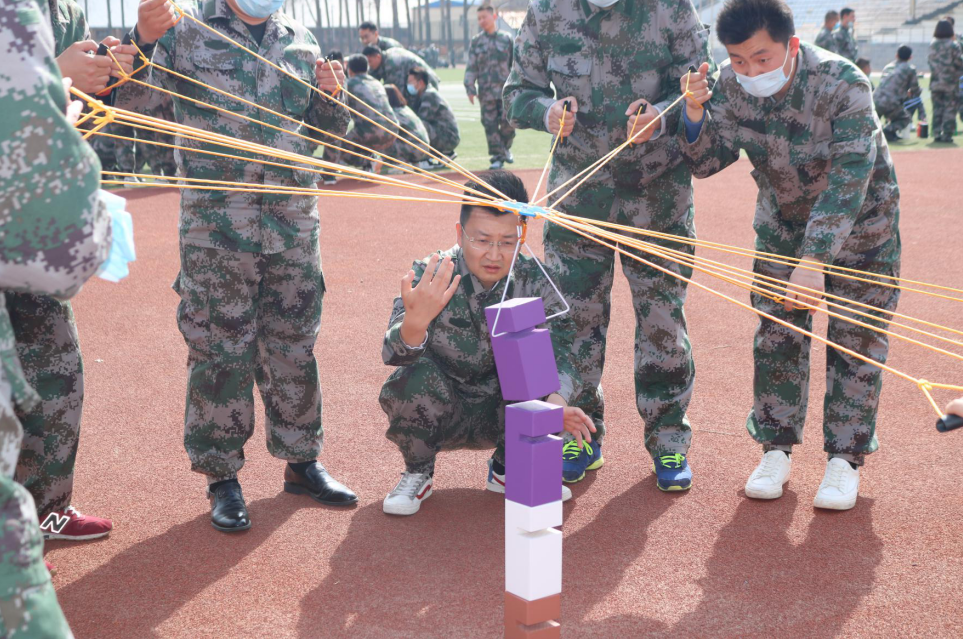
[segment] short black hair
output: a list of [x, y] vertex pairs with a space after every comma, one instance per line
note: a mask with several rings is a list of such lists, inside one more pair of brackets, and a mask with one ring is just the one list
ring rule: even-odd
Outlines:
[[381, 56], [383, 52], [379, 47], [369, 45], [364, 47], [362, 51], [362, 55], [367, 56], [365, 57], [375, 55]]
[[828, 22], [831, 20], [835, 20], [839, 19], [839, 12], [835, 10], [830, 10], [825, 14], [824, 18], [824, 22]]
[[[514, 201], [527, 203], [529, 198], [525, 185], [519, 177], [512, 173], [502, 170], [496, 170], [480, 174], [478, 180], [470, 180], [465, 185], [465, 195], [476, 196], [470, 191], [475, 191], [488, 194], [496, 198], [501, 199], [503, 195]], [[461, 227], [465, 227], [473, 210], [479, 208], [497, 216], [510, 213], [494, 207], [484, 207], [471, 203], [466, 202], [461, 205], [460, 220]]]
[[338, 50], [331, 50], [327, 55], [327, 59], [331, 61], [335, 61], [344, 62], [344, 57], [342, 51]]
[[495, 10], [493, 6], [489, 5], [482, 5], [477, 8], [477, 12], [481, 12], [485, 11], [489, 12], [493, 14], [495, 13]]
[[943, 18], [943, 19], [947, 20], [952, 25], [955, 27], [955, 19], [952, 15], [948, 15]]
[[352, 54], [347, 60], [347, 66], [350, 71], [355, 74], [362, 74], [368, 72], [369, 66], [367, 58], [363, 55], [357, 54]]
[[759, 31], [765, 29], [774, 42], [788, 43], [791, 37], [795, 35], [795, 26], [792, 11], [783, 0], [727, 0], [717, 19], [717, 37], [723, 45], [738, 45], [748, 40]]
[[389, 83], [384, 85], [384, 86], [391, 108], [401, 108], [407, 106], [407, 102], [398, 87]]
[[840, 18], [844, 18], [856, 12], [855, 11], [855, 10], [851, 8], [847, 7], [840, 10]]
[[861, 70], [868, 75], [867, 69], [871, 69], [871, 63], [869, 59], [865, 58], [859, 58], [855, 61], [855, 65]]
[[424, 67], [416, 66], [409, 70], [409, 75], [414, 77], [422, 82], [427, 86], [429, 85], [430, 77], [427, 71]]
[[376, 24], [370, 21], [364, 21], [359, 25], [359, 30], [367, 30], [377, 32], [378, 28]]
[[898, 48], [897, 53], [897, 58], [902, 61], [908, 61], [911, 57], [913, 53], [912, 48], [907, 45], [903, 45]]
[[953, 38], [954, 36], [954, 25], [944, 18], [938, 22], [935, 28], [933, 37], [938, 39]]

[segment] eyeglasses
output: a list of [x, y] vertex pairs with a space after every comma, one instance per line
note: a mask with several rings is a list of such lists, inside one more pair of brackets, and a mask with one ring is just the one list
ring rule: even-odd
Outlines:
[[496, 248], [498, 253], [500, 253], [505, 250], [514, 250], [514, 248], [517, 244], [517, 241], [501, 241], [497, 242], [486, 240], [480, 240], [466, 235], [470, 246], [475, 250], [482, 252], [489, 252], [492, 248]]

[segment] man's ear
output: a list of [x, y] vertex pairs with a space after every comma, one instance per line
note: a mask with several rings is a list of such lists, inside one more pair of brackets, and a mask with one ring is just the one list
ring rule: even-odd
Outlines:
[[462, 226], [460, 223], [456, 223], [455, 230], [456, 228], [456, 236], [458, 245], [464, 248], [464, 241], [463, 239], [464, 235], [464, 231]]

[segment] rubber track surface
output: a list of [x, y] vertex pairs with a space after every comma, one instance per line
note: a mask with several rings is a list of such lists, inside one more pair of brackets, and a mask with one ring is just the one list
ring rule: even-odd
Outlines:
[[[495, 637], [502, 632], [503, 562], [503, 499], [484, 490], [486, 452], [444, 453], [437, 466], [435, 494], [413, 518], [389, 518], [380, 507], [403, 467], [398, 451], [383, 437], [387, 422], [376, 398], [388, 371], [379, 355], [391, 303], [412, 260], [454, 243], [455, 207], [341, 199], [322, 199], [322, 252], [328, 289], [318, 350], [324, 394], [325, 464], [362, 497], [357, 509], [337, 511], [282, 492], [282, 463], [266, 453], [261, 416], [240, 477], [255, 526], [247, 533], [228, 536], [211, 528], [203, 478], [191, 472], [182, 444], [186, 349], [175, 323], [176, 294], [169, 288], [178, 270], [176, 191], [124, 191], [135, 219], [138, 260], [121, 285], [92, 280], [74, 302], [87, 370], [87, 396], [74, 502], [82, 511], [113, 518], [116, 530], [107, 540], [84, 544], [50, 543], [47, 558], [60, 570], [53, 582], [77, 637]], [[793, 476], [782, 499], [766, 503], [746, 500], [741, 489], [762, 453], [743, 428], [751, 397], [751, 345], [755, 316], [704, 292], [691, 290], [687, 311], [697, 365], [697, 386], [689, 414], [696, 431], [690, 458], [696, 476], [692, 491], [668, 496], [658, 491], [642, 443], [642, 424], [635, 407], [632, 368], [633, 318], [625, 279], [617, 273], [604, 384], [607, 408], [606, 466], [574, 487], [575, 499], [566, 505], [562, 632], [565, 637], [636, 636], [960, 636], [963, 593], [963, 497], [960, 490], [963, 431], [938, 435], [932, 410], [914, 385], [886, 376], [878, 429], [881, 446], [864, 469], [858, 506], [847, 513], [815, 512], [811, 503], [825, 466], [820, 437], [825, 351], [816, 345], [806, 443], [794, 453]], [[963, 150], [896, 155], [902, 192], [903, 275], [963, 287], [959, 243], [963, 181], [950, 178], [963, 163]], [[756, 189], [745, 160], [718, 177], [697, 183], [697, 228], [701, 238], [749, 247]], [[937, 381], [963, 382], [963, 366], [896, 342], [891, 364]], [[906, 293], [900, 311], [960, 327], [961, 306]], [[532, 189], [538, 172], [523, 173]], [[745, 301], [748, 294], [717, 284]], [[344, 181], [338, 188], [372, 189]]]

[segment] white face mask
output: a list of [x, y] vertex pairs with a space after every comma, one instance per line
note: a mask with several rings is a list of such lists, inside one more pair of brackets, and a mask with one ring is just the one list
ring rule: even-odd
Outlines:
[[590, 4], [594, 5], [600, 8], [607, 8], [612, 6], [620, 0], [588, 0]]
[[789, 54], [792, 46], [787, 46], [787, 53], [783, 63], [777, 69], [751, 77], [739, 73], [735, 73], [738, 82], [746, 92], [755, 97], [760, 98], [767, 98], [772, 96], [779, 92], [788, 83], [795, 64], [795, 58], [791, 67], [789, 76], [785, 75], [784, 68], [786, 63], [789, 59]]

